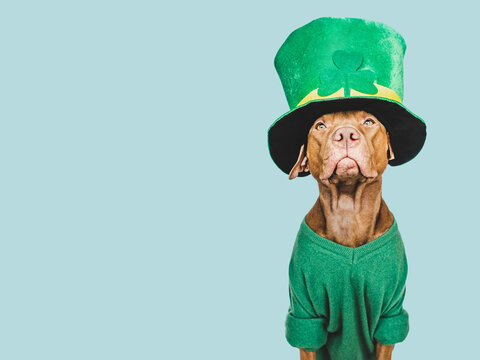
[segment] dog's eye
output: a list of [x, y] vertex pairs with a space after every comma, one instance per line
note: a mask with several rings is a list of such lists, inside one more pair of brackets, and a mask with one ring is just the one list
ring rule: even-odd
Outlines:
[[375, 123], [373, 119], [369, 118], [365, 120], [364, 123], [365, 125], [370, 126], [374, 124]]
[[319, 130], [317, 129], [322, 129], [326, 128], [326, 125], [324, 123], [320, 122], [316, 124], [316, 129]]

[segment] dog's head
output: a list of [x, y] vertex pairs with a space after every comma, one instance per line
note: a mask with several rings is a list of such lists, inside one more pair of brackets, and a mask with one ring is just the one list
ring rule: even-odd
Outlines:
[[302, 145], [299, 151], [298, 159], [289, 174], [289, 180], [297, 177], [299, 173], [309, 171], [318, 182], [327, 185], [342, 182], [349, 184], [357, 182], [371, 182], [380, 177], [386, 168], [388, 161], [394, 158], [387, 131], [381, 122], [373, 115], [364, 111], [350, 111], [346, 112], [337, 112], [323, 115], [315, 120], [308, 133], [307, 146]]

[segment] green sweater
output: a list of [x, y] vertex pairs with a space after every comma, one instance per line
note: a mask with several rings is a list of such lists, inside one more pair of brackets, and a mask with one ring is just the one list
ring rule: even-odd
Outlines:
[[295, 347], [317, 352], [317, 360], [354, 360], [375, 359], [375, 341], [386, 345], [401, 342], [406, 338], [409, 329], [408, 314], [402, 307], [405, 294], [405, 283], [407, 275], [407, 264], [404, 247], [395, 218], [387, 232], [373, 241], [356, 248], [346, 247], [318, 235], [308, 226], [304, 218], [299, 229], [292, 254], [289, 269], [289, 284], [290, 306], [286, 321], [286, 337], [289, 344]]

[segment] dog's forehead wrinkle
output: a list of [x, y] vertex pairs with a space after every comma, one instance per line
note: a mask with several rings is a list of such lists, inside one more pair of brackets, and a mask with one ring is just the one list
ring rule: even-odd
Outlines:
[[346, 111], [341, 111], [324, 114], [320, 116], [315, 120], [314, 125], [315, 125], [319, 122], [324, 122], [329, 124], [333, 123], [344, 122], [352, 121], [357, 122], [370, 117], [374, 119], [378, 119], [374, 115], [364, 110], [344, 110]]

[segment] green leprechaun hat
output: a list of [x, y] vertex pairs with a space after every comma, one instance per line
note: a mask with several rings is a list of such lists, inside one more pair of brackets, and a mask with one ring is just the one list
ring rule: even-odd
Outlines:
[[[296, 162], [301, 145], [306, 143], [309, 129], [316, 119], [324, 114], [339, 111], [362, 110], [372, 113], [385, 127], [389, 135], [395, 159], [389, 161], [389, 165], [400, 165], [414, 158], [422, 148], [426, 137], [426, 126], [422, 119], [411, 112], [402, 104], [403, 94], [403, 61], [406, 45], [401, 35], [389, 26], [378, 22], [354, 18], [335, 18], [328, 17], [317, 19], [292, 32], [283, 44], [276, 55], [274, 63], [284, 89], [290, 110], [275, 121], [268, 130], [268, 144], [271, 157], [278, 167], [284, 172], [288, 174]], [[298, 176], [307, 176], [309, 172], [301, 172]]]

